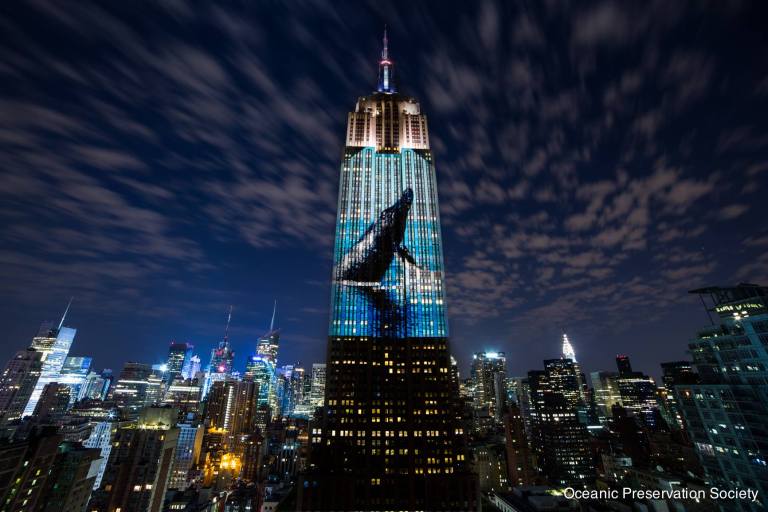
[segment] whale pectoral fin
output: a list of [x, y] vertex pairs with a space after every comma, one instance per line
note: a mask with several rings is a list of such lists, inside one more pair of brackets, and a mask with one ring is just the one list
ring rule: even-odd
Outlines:
[[413, 257], [405, 246], [398, 246], [397, 251], [398, 255], [404, 260], [418, 267], [418, 265]]

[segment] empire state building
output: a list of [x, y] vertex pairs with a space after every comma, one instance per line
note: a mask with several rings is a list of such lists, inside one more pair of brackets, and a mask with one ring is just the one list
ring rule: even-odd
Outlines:
[[442, 244], [435, 170], [429, 142], [427, 120], [416, 99], [398, 93], [385, 32], [376, 92], [358, 99], [354, 111], [349, 113], [341, 171], [333, 262], [331, 314], [328, 339], [325, 404], [312, 423], [310, 464], [300, 483], [298, 505], [301, 510], [479, 510], [478, 478], [469, 471], [464, 432], [458, 420], [457, 390], [452, 383], [445, 296]]

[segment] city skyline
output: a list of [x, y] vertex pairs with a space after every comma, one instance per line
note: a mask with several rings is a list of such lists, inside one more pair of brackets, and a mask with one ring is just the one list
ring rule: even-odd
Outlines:
[[0, 9], [0, 243], [0, 323], [4, 325], [0, 374], [0, 500], [3, 510], [39, 512], [237, 512], [375, 510], [485, 511], [586, 510], [762, 511], [768, 502], [768, 206], [768, 62], [763, 3], [629, 5], [606, 0], [581, 4], [480, 2], [432, 10], [431, 3], [330, 3], [314, 0], [303, 4], [162, 5], [33, 3]]
[[[747, 279], [765, 285], [765, 206], [759, 199], [766, 182], [764, 122], [757, 114], [766, 101], [765, 64], [755, 57], [766, 42], [752, 20], [760, 19], [761, 6], [678, 6], [660, 20], [655, 10], [635, 14], [601, 2], [553, 13], [543, 6], [521, 9], [490, 3], [462, 7], [455, 16], [418, 7], [407, 17], [403, 5], [309, 8], [303, 13], [278, 6], [239, 13], [218, 8], [208, 13], [159, 7], [151, 24], [128, 12], [83, 4], [66, 14], [51, 6], [25, 6], [8, 15], [16, 28], [3, 32], [5, 90], [3, 156], [9, 208], [2, 209], [5, 245], [0, 318], [7, 327], [1, 357], [26, 344], [42, 320], [56, 318], [70, 296], [76, 296], [69, 323], [79, 329], [71, 354], [93, 356], [95, 365], [119, 370], [124, 358], [110, 347], [131, 344], [137, 361], [161, 361], [171, 340], [193, 343], [206, 365], [208, 350], [221, 339], [228, 304], [235, 304], [231, 337], [239, 368], [267, 326], [275, 297], [283, 309], [282, 361], [323, 361], [330, 294], [327, 279], [336, 195], [334, 178], [348, 102], [372, 84], [380, 30], [386, 22], [407, 93], [421, 97], [430, 115], [438, 168], [445, 243], [448, 312], [453, 350], [465, 374], [472, 352], [494, 349], [508, 353], [509, 374], [520, 375], [559, 353], [560, 330], [568, 332], [584, 368], [609, 369], [616, 353], [631, 353], [635, 367], [658, 377], [661, 361], [685, 358], [685, 344], [704, 316], [701, 306], [685, 292], [699, 285], [727, 285]], [[184, 19], [205, 35], [198, 38], [176, 27], [174, 20]], [[286, 55], [297, 56], [295, 68], [282, 67]], [[290, 122], [274, 124], [277, 110]], [[326, 24], [307, 22], [314, 15]]]

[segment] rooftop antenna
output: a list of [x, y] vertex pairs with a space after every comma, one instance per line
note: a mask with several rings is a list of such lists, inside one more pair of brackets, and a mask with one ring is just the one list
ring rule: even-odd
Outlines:
[[224, 344], [227, 344], [228, 340], [228, 333], [231, 320], [231, 318], [233, 307], [231, 304], [229, 307], [228, 314], [227, 323], [226, 323], [224, 339], [223, 340]]
[[382, 60], [388, 60], [388, 41], [386, 24], [385, 23], [383, 38], [383, 48], [381, 56]]
[[58, 326], [57, 331], [60, 331], [63, 326], [64, 322], [69, 310], [73, 300], [73, 297], [71, 297], [65, 310], [63, 314], [60, 322]]
[[269, 332], [273, 332], [274, 331], [274, 327], [276, 315], [276, 308], [277, 302], [275, 299], [273, 309], [273, 313], [270, 325]]

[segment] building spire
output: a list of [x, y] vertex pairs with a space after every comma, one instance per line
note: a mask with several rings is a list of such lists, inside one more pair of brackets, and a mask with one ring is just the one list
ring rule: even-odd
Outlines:
[[57, 332], [60, 331], [63, 326], [64, 322], [69, 310], [73, 300], [73, 297], [71, 297], [65, 310], [63, 314], [57, 329]]
[[388, 60], [388, 41], [386, 24], [384, 28], [383, 39], [383, 47], [381, 55], [381, 59], [384, 60]]
[[388, 42], [388, 36], [386, 27], [385, 25], [383, 37], [383, 46], [379, 63], [378, 78], [377, 91], [384, 93], [395, 93], [396, 89], [394, 85], [394, 63], [389, 59]]
[[562, 337], [563, 341], [562, 348], [562, 356], [563, 358], [572, 360], [575, 364], [577, 362], [574, 349], [570, 342], [566, 333], [563, 333]]
[[229, 307], [228, 314], [223, 341], [223, 345], [228, 345], [228, 333], [230, 325], [233, 307], [231, 304]]
[[269, 332], [273, 332], [274, 330], [275, 321], [276, 315], [276, 310], [277, 302], [275, 299], [273, 309], [273, 314], [271, 320], [269, 331]]

